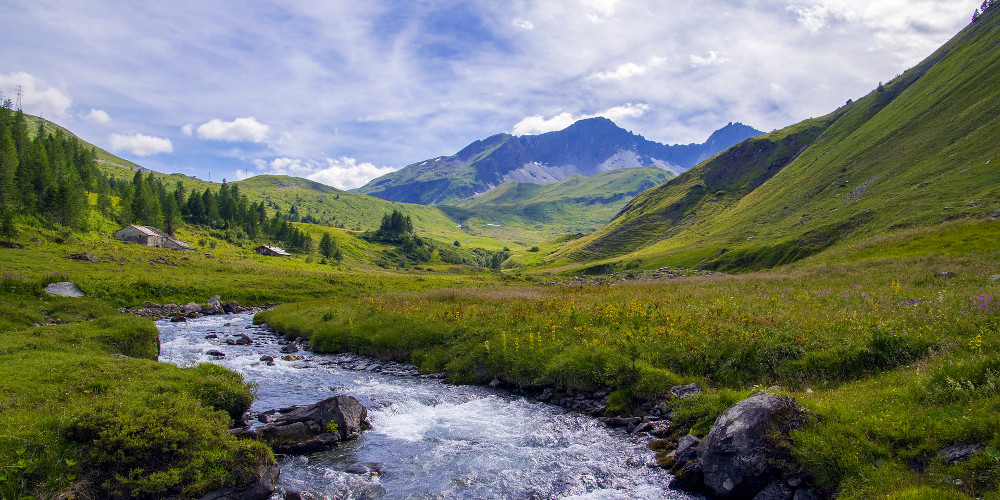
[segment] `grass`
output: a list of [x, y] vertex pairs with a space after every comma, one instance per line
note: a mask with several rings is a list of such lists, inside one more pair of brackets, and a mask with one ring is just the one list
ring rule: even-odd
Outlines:
[[[643, 401], [662, 399], [672, 385], [695, 381], [714, 389], [701, 397], [671, 402], [677, 424], [704, 435], [717, 415], [738, 399], [758, 388], [778, 385], [814, 413], [810, 425], [792, 435], [792, 453], [822, 489], [847, 498], [871, 498], [890, 494], [923, 495], [922, 490], [983, 497], [1000, 489], [1000, 432], [1000, 377], [1000, 284], [989, 278], [1000, 271], [997, 251], [949, 256], [923, 256], [820, 265], [823, 253], [786, 272], [679, 279], [654, 283], [638, 282], [609, 287], [577, 286], [449, 289], [420, 293], [398, 292], [351, 299], [320, 300], [280, 306], [257, 316], [288, 335], [308, 337], [316, 350], [331, 352], [348, 351], [417, 363], [425, 371], [447, 371], [454, 381], [480, 383], [496, 378], [519, 385], [551, 383], [562, 389], [613, 389], [619, 408], [639, 407]], [[936, 453], [952, 444], [981, 443], [987, 451], [971, 460], [948, 465]], [[939, 271], [955, 272], [955, 278], [935, 278]]]
[[[158, 332], [150, 320], [119, 314], [102, 301], [94, 299], [44, 298], [40, 285], [52, 277], [36, 281], [9, 274], [1, 280], [0, 307], [4, 312], [0, 332], [0, 498], [41, 497], [161, 498], [165, 496], [198, 496], [216, 488], [247, 483], [258, 465], [274, 462], [270, 450], [258, 443], [238, 440], [227, 433], [233, 417], [241, 415], [252, 403], [252, 390], [239, 375], [211, 364], [184, 369], [155, 361], [158, 355]], [[48, 326], [31, 326], [56, 320], [74, 323]]]

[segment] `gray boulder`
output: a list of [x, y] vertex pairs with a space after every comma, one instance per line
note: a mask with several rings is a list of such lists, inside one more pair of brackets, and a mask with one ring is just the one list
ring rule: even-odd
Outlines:
[[222, 305], [222, 307], [225, 313], [230, 314], [242, 312], [244, 309], [240, 306], [238, 302], [234, 301], [230, 301]]
[[295, 353], [299, 351], [299, 349], [295, 343], [289, 343], [281, 348], [280, 351], [281, 353], [290, 354]]
[[45, 287], [45, 290], [49, 295], [66, 297], [77, 298], [83, 297], [84, 293], [74, 284], [70, 282], [57, 282], [55, 283], [51, 283]]
[[208, 301], [205, 307], [201, 309], [201, 313], [208, 315], [224, 314], [225, 312], [221, 304], [221, 298], [217, 295], [213, 295]]
[[310, 406], [296, 408], [289, 412], [282, 415], [281, 419], [287, 423], [302, 422], [315, 422], [325, 429], [330, 422], [336, 423], [341, 440], [348, 440], [360, 437], [362, 431], [369, 429], [371, 425], [368, 419], [367, 409], [354, 397], [346, 395], [340, 395], [323, 400]]
[[181, 311], [186, 314], [200, 312], [202, 308], [198, 303], [190, 302], [181, 308]]
[[785, 433], [801, 424], [803, 413], [792, 399], [761, 392], [753, 395], [725, 411], [715, 422], [709, 434], [698, 447], [697, 453], [702, 465], [705, 486], [718, 497], [729, 499], [751, 499], [778, 475], [773, 462], [776, 451], [768, 435], [775, 431]]

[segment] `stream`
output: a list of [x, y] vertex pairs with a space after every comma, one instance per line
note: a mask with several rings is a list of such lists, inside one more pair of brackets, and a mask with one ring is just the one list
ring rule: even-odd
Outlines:
[[[201, 317], [178, 323], [157, 320], [161, 342], [161, 361], [183, 366], [207, 362], [217, 363], [236, 371], [259, 387], [251, 411], [257, 413], [289, 406], [310, 404], [337, 394], [351, 394], [367, 407], [373, 428], [357, 440], [334, 449], [298, 457], [279, 457], [281, 472], [279, 487], [326, 499], [411, 498], [499, 498], [690, 499], [697, 498], [667, 488], [670, 477], [664, 470], [647, 465], [654, 459], [643, 440], [604, 426], [595, 419], [484, 387], [448, 385], [437, 380], [345, 369], [340, 366], [347, 356], [294, 353], [302, 360], [281, 361], [281, 341], [274, 334], [252, 324], [252, 313]], [[356, 463], [380, 472], [376, 475], [357, 475], [345, 471]], [[253, 339], [252, 345], [228, 345], [225, 340], [244, 333]], [[274, 367], [260, 361], [262, 354], [274, 356]], [[210, 350], [222, 351], [224, 358], [207, 354]]]

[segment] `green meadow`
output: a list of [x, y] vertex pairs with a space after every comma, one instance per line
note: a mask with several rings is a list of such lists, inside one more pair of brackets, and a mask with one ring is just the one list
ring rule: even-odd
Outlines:
[[[959, 498], [994, 498], [1000, 486], [1000, 335], [1000, 254], [997, 250], [960, 248], [966, 237], [984, 228], [976, 225], [956, 225], [941, 231], [902, 235], [890, 245], [881, 240], [830, 256], [821, 254], [790, 269], [761, 273], [627, 282], [611, 286], [566, 285], [374, 293], [363, 297], [326, 299], [282, 305], [257, 316], [287, 335], [307, 337], [318, 352], [359, 352], [371, 356], [412, 362], [429, 372], [445, 371], [457, 383], [487, 383], [495, 378], [514, 385], [552, 384], [561, 391], [611, 389], [609, 413], [635, 410], [648, 401], [668, 401], [680, 432], [704, 436], [719, 413], [751, 392], [765, 388], [791, 395], [810, 411], [810, 421], [787, 442], [797, 468], [809, 473], [822, 490], [846, 498], [873, 498], [899, 494], [899, 498], [938, 498], [947, 492]], [[951, 444], [981, 443], [986, 451], [970, 461], [947, 465], [936, 453]], [[700, 397], [670, 401], [669, 387], [691, 381], [712, 389]], [[927, 245], [956, 246], [956, 251], [932, 256], [907, 255], [914, 238]], [[873, 245], [885, 251], [879, 259], [863, 258]]]

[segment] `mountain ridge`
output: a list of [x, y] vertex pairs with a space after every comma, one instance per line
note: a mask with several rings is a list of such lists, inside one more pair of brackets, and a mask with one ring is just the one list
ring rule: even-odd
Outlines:
[[501, 133], [473, 142], [454, 155], [434, 158], [415, 163], [373, 180], [355, 191], [388, 200], [424, 204], [451, 204], [486, 192], [508, 181], [539, 183], [558, 182], [572, 175], [590, 176], [600, 172], [622, 168], [655, 166], [676, 174], [744, 139], [764, 133], [749, 126], [733, 122], [714, 132], [706, 142], [681, 145], [664, 145], [625, 130], [602, 116], [577, 121], [563, 130], [534, 135], [517, 136]]

